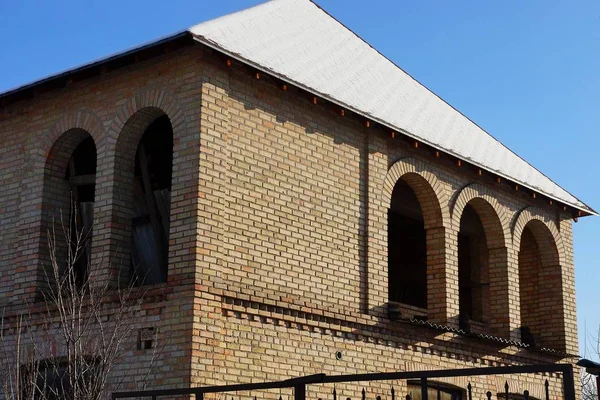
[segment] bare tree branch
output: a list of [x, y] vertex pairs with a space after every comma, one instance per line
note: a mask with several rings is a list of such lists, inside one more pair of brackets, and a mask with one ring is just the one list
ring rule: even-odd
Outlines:
[[[88, 265], [84, 274], [80, 269], [82, 257], [87, 257], [86, 246], [91, 238], [91, 232], [78, 229], [76, 207], [67, 223], [61, 220], [59, 233], [54, 228], [54, 223], [48, 231], [49, 264], [44, 267], [44, 284], [41, 303], [28, 303], [19, 314], [7, 316], [4, 311], [0, 318], [0, 381], [3, 398], [9, 400], [52, 400], [59, 399], [86, 400], [98, 400], [108, 398], [108, 391], [116, 390], [123, 383], [124, 375], [116, 377], [111, 376], [118, 364], [123, 367], [123, 356], [135, 349], [137, 343], [133, 338], [145, 293], [132, 283], [123, 287], [120, 283], [116, 287], [106, 279], [101, 280], [93, 265]], [[158, 352], [158, 332], [154, 331], [155, 338], [147, 371], [139, 382], [141, 388], [145, 388]], [[62, 257], [58, 244], [64, 238], [66, 256]]]

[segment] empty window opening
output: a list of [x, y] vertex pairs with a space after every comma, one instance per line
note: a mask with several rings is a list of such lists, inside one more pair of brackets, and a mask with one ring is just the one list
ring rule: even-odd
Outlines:
[[[93, 138], [88, 136], [74, 150], [69, 160], [65, 177], [68, 181], [71, 189], [70, 193], [72, 202], [70, 222], [75, 224], [72, 229], [70, 241], [72, 254], [77, 255], [76, 259], [71, 260], [76, 286], [81, 287], [87, 279], [89, 266], [91, 261], [91, 237], [93, 222], [96, 168], [96, 148]], [[77, 240], [77, 235], [81, 235], [83, 240]]]
[[[82, 398], [99, 384], [95, 381], [97, 364], [92, 360], [80, 360], [69, 362], [65, 359], [45, 359], [47, 360], [33, 361], [21, 366], [20, 371], [20, 393], [22, 399], [47, 400], [56, 400]], [[74, 364], [78, 364], [76, 369]]]
[[472, 206], [467, 204], [461, 217], [460, 230], [458, 237], [458, 263], [459, 285], [459, 308], [461, 323], [467, 324], [471, 321], [487, 322], [489, 314], [489, 254], [483, 225], [478, 214]]
[[169, 228], [173, 146], [173, 133], [170, 121], [165, 114], [151, 123], [144, 133], [139, 143], [136, 155], [133, 194], [132, 245], [132, 263], [133, 277], [137, 284], [152, 284], [166, 282], [167, 277]]
[[562, 278], [561, 269], [558, 258], [558, 252], [552, 234], [542, 222], [533, 220], [526, 225], [522, 233], [518, 258], [519, 266], [519, 279], [522, 340], [533, 346], [544, 346], [563, 350], [565, 333], [564, 328], [564, 312], [562, 306]]
[[395, 185], [392, 195], [391, 206], [388, 212], [388, 286], [389, 301], [402, 303], [422, 308], [427, 308], [427, 265], [426, 234], [421, 207], [414, 191], [408, 183], [401, 179]]
[[519, 270], [521, 322], [522, 326], [528, 327], [533, 335], [538, 334], [539, 320], [544, 316], [539, 314], [539, 306], [540, 298], [538, 277], [541, 271], [541, 264], [542, 262], [538, 244], [533, 234], [527, 226], [523, 231], [521, 241], [519, 255]]

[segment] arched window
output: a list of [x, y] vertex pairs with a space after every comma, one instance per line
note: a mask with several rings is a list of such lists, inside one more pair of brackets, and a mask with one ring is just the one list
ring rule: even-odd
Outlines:
[[91, 261], [91, 237], [93, 222], [95, 188], [96, 166], [96, 148], [93, 139], [88, 136], [75, 149], [70, 159], [66, 173], [66, 177], [70, 183], [72, 200], [74, 206], [72, 207], [70, 221], [74, 222], [76, 229], [71, 231], [71, 246], [77, 246], [79, 245], [76, 235], [83, 234], [83, 247], [77, 250], [81, 253], [74, 262], [73, 269], [76, 284], [80, 287], [87, 279], [88, 271]]
[[564, 314], [562, 300], [562, 277], [557, 248], [553, 236], [544, 223], [538, 220], [532, 220], [525, 225], [521, 237], [518, 261], [519, 265], [520, 300], [522, 332], [522, 340], [530, 344], [563, 350], [565, 337], [564, 324]]
[[[93, 139], [85, 130], [73, 129], [62, 134], [54, 144], [47, 159], [44, 172], [42, 231], [40, 247], [40, 259], [49, 266], [52, 256], [61, 275], [70, 268], [74, 276], [74, 282], [79, 288], [86, 281], [91, 258], [91, 245], [94, 205], [96, 170], [96, 147]], [[48, 285], [47, 278], [53, 276], [52, 271], [47, 270], [41, 279]], [[49, 249], [49, 239], [52, 245]], [[49, 231], [50, 237], [46, 236]]]
[[458, 263], [459, 285], [459, 306], [461, 322], [463, 328], [472, 321], [487, 322], [489, 317], [489, 255], [485, 231], [480, 216], [471, 204], [467, 204], [463, 211], [460, 222], [460, 230], [458, 236]]
[[132, 242], [131, 261], [134, 278], [138, 284], [152, 284], [166, 282], [167, 277], [169, 228], [173, 146], [173, 130], [169, 119], [165, 114], [154, 120], [145, 131], [139, 142], [136, 153], [133, 186]]
[[399, 179], [394, 187], [390, 207], [388, 211], [388, 292], [390, 301], [401, 303], [425, 309], [427, 308], [427, 255], [426, 234], [422, 209], [416, 194], [412, 187], [403, 179]]
[[[427, 381], [427, 398], [431, 400], [461, 400], [466, 397], [464, 389], [450, 384], [432, 381]], [[422, 400], [422, 392], [421, 383], [418, 381], [407, 381], [407, 395], [406, 399], [411, 400]]]

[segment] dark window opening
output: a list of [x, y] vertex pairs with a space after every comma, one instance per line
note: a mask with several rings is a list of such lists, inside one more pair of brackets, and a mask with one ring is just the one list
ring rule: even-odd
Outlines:
[[399, 180], [394, 187], [391, 204], [388, 214], [388, 287], [389, 300], [422, 308], [427, 308], [427, 268], [426, 235], [421, 207], [414, 191], [404, 180]]
[[[464, 391], [457, 387], [448, 384], [432, 382], [428, 382], [427, 391], [428, 399], [433, 400], [462, 400]], [[422, 398], [421, 387], [420, 382], [412, 381], [414, 382], [409, 381], [407, 385], [408, 394], [411, 400], [421, 400]]]
[[[86, 280], [91, 259], [91, 237], [93, 222], [94, 201], [95, 193], [96, 161], [96, 149], [94, 141], [92, 137], [87, 137], [75, 148], [69, 161], [65, 177], [69, 182], [71, 189], [72, 212], [71, 221], [75, 223], [76, 229], [71, 231], [71, 238], [70, 242], [72, 247], [71, 251], [79, 256], [74, 261], [73, 270], [76, 286], [81, 288]], [[77, 241], [77, 236], [81, 231], [83, 234], [83, 243]], [[81, 249], [74, 248], [78, 245], [82, 245]]]
[[135, 165], [132, 231], [132, 262], [133, 278], [137, 284], [152, 284], [166, 282], [167, 276], [169, 227], [173, 147], [173, 134], [170, 121], [166, 115], [156, 119], [144, 132], [137, 149]]
[[[42, 360], [23, 365], [20, 369], [20, 391], [23, 399], [64, 400], [79, 398], [85, 393], [92, 392], [97, 383], [94, 381], [95, 375], [94, 371], [95, 365], [93, 362], [84, 362], [83, 365], [79, 365], [80, 370], [78, 379], [71, 379], [72, 369], [70, 371], [68, 362], [64, 361], [50, 360]], [[76, 389], [79, 393], [78, 395], [74, 393], [72, 382], [76, 382]]]
[[459, 284], [459, 306], [461, 321], [465, 322], [471, 320], [485, 322], [487, 318], [488, 290], [488, 249], [484, 229], [478, 214], [471, 205], [466, 205], [461, 218], [460, 229], [458, 236], [458, 262]]

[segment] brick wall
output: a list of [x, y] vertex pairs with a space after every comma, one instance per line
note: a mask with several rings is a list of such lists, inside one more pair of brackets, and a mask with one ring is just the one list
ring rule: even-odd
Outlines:
[[[140, 313], [139, 325], [157, 327], [165, 339], [155, 385], [175, 386], [273, 379], [323, 372], [330, 373], [555, 362], [561, 357], [388, 320], [387, 214], [394, 186], [400, 178], [413, 188], [422, 209], [427, 241], [427, 312], [429, 321], [459, 327], [458, 237], [463, 210], [469, 204], [481, 219], [488, 258], [481, 279], [490, 283], [480, 302], [488, 315], [480, 330], [506, 339], [520, 340], [519, 326], [527, 322], [546, 347], [577, 354], [571, 222], [567, 213], [533, 198], [492, 176], [401, 139], [357, 119], [288, 86], [286, 90], [263, 74], [259, 79], [237, 63], [228, 68], [222, 59], [197, 45], [129, 66], [18, 103], [0, 117], [0, 210], [0, 265], [2, 302], [18, 308], [39, 290], [45, 226], [57, 200], [52, 182], [55, 148], [68, 155], [83, 133], [93, 136], [98, 154], [94, 215], [93, 264], [99, 266], [98, 277], [114, 281], [129, 264], [133, 165], [138, 142], [145, 128], [156, 118], [166, 113], [173, 127], [174, 145], [168, 282], [152, 288], [153, 295]], [[520, 380], [522, 388], [539, 393], [540, 376]], [[140, 366], [148, 355], [142, 352], [132, 353], [128, 365]], [[530, 278], [535, 255], [532, 239], [537, 244], [540, 262], [535, 277]], [[481, 380], [476, 390], [501, 383]], [[346, 355], [339, 363], [332, 356], [337, 349]], [[137, 374], [122, 368], [120, 374]], [[550, 289], [540, 296], [540, 286]]]
[[[40, 292], [44, 278], [43, 266], [47, 264], [46, 231], [59, 210], [68, 214], [69, 192], [68, 184], [64, 178], [68, 160], [74, 149], [85, 137], [92, 136], [98, 153], [96, 174], [92, 252], [93, 273], [100, 283], [107, 279], [116, 284], [119, 276], [125, 281], [129, 272], [133, 189], [132, 184], [134, 161], [138, 142], [146, 127], [157, 117], [166, 114], [170, 119], [174, 137], [169, 256], [169, 282], [148, 288], [146, 302], [140, 311], [136, 328], [154, 327], [161, 331], [159, 357], [155, 362], [157, 374], [155, 385], [181, 386], [189, 384], [192, 325], [194, 312], [191, 305], [194, 287], [194, 275], [198, 269], [196, 257], [197, 223], [201, 211], [197, 202], [199, 167], [199, 114], [201, 98], [199, 90], [202, 74], [202, 52], [198, 48], [176, 51], [163, 56], [97, 76], [7, 107], [0, 117], [1, 166], [0, 213], [2, 228], [0, 235], [0, 272], [2, 276], [0, 299], [5, 317], [9, 317], [22, 311], [23, 305], [35, 306], [36, 293]], [[150, 351], [134, 350], [116, 373], [128, 375], [129, 383], [134, 386], [136, 374], [143, 374], [152, 357]]]

